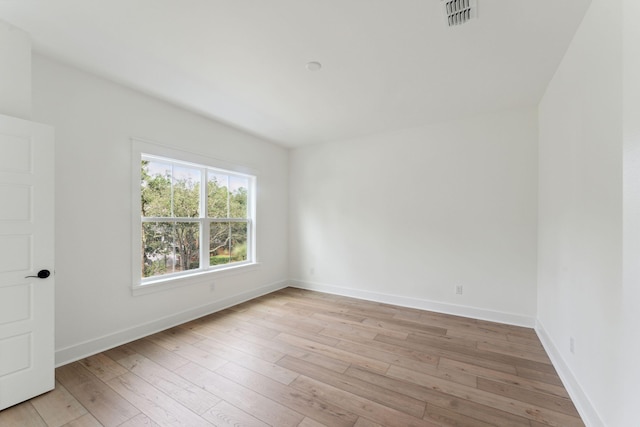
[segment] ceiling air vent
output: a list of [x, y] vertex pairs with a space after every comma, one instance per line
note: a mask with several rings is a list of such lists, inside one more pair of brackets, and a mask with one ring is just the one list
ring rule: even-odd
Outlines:
[[477, 0], [442, 0], [447, 23], [449, 27], [461, 25], [477, 17]]

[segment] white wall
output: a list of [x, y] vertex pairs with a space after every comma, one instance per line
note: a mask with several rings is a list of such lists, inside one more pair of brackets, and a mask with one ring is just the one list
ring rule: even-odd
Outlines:
[[[56, 355], [59, 364], [145, 334], [256, 294], [284, 286], [287, 278], [287, 151], [267, 142], [96, 77], [36, 55], [33, 65], [34, 120], [53, 125], [56, 130]], [[132, 250], [131, 237], [131, 137], [135, 136], [252, 168], [258, 173], [257, 212], [259, 270], [216, 280], [215, 292], [210, 290], [209, 280], [201, 284], [133, 297], [131, 291]]]
[[[618, 345], [623, 323], [621, 318], [623, 213], [622, 172], [623, 149], [622, 140], [622, 16], [620, 0], [594, 0], [539, 106], [539, 210], [538, 329], [582, 412], [592, 425], [622, 426], [616, 418], [621, 410], [622, 393], [617, 383], [617, 361], [621, 355]], [[569, 351], [570, 337], [575, 338], [575, 353]]]
[[619, 403], [620, 425], [632, 426], [638, 423], [637, 405], [640, 398], [640, 327], [640, 111], [640, 24], [640, 3], [636, 0], [623, 0], [623, 113], [624, 161], [623, 167], [624, 227], [623, 256], [624, 274], [622, 300], [621, 344], [619, 348], [619, 358], [616, 364], [620, 381], [619, 392], [621, 398]]
[[21, 118], [27, 120], [31, 119], [31, 40], [27, 33], [0, 20], [0, 114]]
[[[348, 141], [304, 147], [291, 151], [290, 163], [290, 276], [300, 286], [390, 302], [524, 324], [531, 323], [536, 313], [537, 117], [534, 109], [494, 114]], [[454, 295], [455, 284], [464, 285], [464, 295]]]

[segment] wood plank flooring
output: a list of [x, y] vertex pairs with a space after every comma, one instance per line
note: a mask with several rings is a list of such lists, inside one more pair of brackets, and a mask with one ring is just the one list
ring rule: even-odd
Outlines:
[[71, 427], [244, 426], [306, 427], [451, 426], [568, 427], [584, 425], [533, 330], [307, 291], [288, 288], [56, 369], [56, 390], [0, 412], [0, 427]]

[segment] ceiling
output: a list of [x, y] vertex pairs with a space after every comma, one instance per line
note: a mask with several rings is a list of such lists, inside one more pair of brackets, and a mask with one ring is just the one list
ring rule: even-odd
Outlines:
[[[30, 33], [36, 51], [236, 127], [288, 147], [340, 140], [509, 108], [537, 105], [591, 0], [478, 0], [478, 19], [450, 29], [446, 24], [440, 0], [1, 0], [0, 18]], [[320, 71], [308, 71], [305, 66], [310, 60], [322, 63]]]

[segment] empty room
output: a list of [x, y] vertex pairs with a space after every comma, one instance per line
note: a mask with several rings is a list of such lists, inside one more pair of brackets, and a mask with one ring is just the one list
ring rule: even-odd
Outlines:
[[0, 427], [275, 426], [631, 427], [640, 425], [640, 83], [640, 1], [624, 0], [5, 0], [0, 2]]

